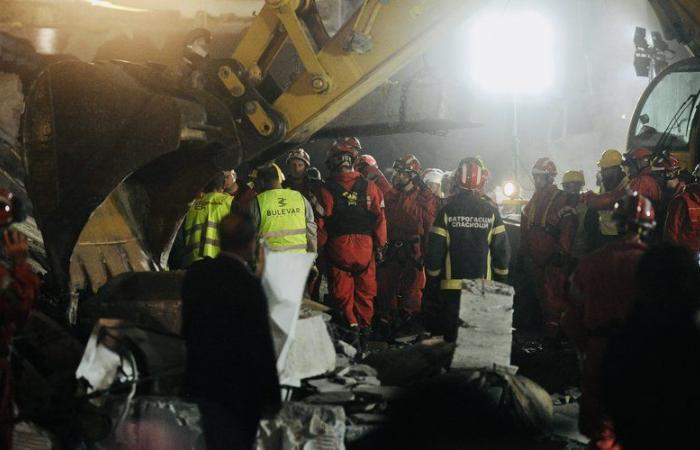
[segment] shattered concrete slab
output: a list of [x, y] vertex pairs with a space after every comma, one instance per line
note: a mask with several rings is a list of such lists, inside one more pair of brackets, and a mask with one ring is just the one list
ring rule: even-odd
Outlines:
[[464, 369], [490, 367], [494, 364], [508, 366], [511, 362], [512, 334], [513, 301], [514, 291], [512, 287], [498, 282], [483, 280], [464, 280], [460, 303], [460, 320], [467, 325], [460, 328], [458, 332], [457, 343], [451, 367]]
[[336, 352], [325, 323], [321, 314], [307, 318], [299, 319], [296, 325], [296, 330], [287, 355], [285, 366], [280, 376], [282, 384], [294, 383], [298, 380], [309, 378], [331, 372], [336, 368]]
[[261, 421], [258, 437], [255, 447], [256, 450], [345, 450], [346, 417], [344, 409], [340, 406], [320, 405], [314, 405], [298, 402], [284, 403], [282, 409], [274, 419]]

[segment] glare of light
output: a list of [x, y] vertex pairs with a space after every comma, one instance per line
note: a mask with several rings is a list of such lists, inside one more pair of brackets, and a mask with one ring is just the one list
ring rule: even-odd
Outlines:
[[58, 53], [57, 43], [58, 39], [58, 31], [54, 28], [38, 28], [34, 37], [33, 43], [37, 52], [43, 54], [54, 54]]
[[513, 198], [517, 196], [519, 191], [518, 187], [515, 183], [511, 181], [507, 181], [503, 186], [503, 191], [505, 196], [511, 198]]
[[533, 12], [520, 12], [516, 13], [484, 16], [476, 19], [469, 33], [469, 69], [472, 79], [485, 90], [518, 94], [537, 94], [542, 92], [554, 82], [554, 33], [551, 24], [542, 16]]
[[111, 9], [123, 11], [136, 12], [144, 12], [149, 10], [143, 9], [130, 7], [119, 5], [114, 4], [109, 1], [103, 0], [84, 0], [89, 2], [93, 6], [101, 7]]

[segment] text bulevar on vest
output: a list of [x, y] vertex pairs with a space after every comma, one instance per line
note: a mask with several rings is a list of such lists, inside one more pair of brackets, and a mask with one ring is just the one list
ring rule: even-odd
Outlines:
[[306, 208], [303, 195], [297, 191], [289, 189], [271, 189], [258, 195], [257, 199], [260, 212], [260, 234], [272, 251], [305, 253], [307, 248], [306, 221]]

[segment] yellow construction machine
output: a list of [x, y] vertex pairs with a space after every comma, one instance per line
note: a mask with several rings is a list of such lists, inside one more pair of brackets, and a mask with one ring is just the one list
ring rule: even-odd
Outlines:
[[[325, 29], [314, 0], [267, 0], [228, 58], [211, 58], [206, 46], [212, 37], [207, 30], [197, 29], [187, 35], [182, 50], [182, 63], [172, 66], [117, 61], [92, 63], [70, 60], [49, 65], [38, 77], [26, 98], [22, 142], [26, 171], [26, 185], [44, 241], [53, 282], [70, 308], [73, 322], [79, 296], [89, 297], [110, 283], [121, 283], [139, 273], [165, 271], [167, 258], [176, 230], [191, 200], [216, 171], [239, 166], [242, 162], [269, 160], [302, 143], [463, 22], [481, 2], [474, 0], [366, 0], [332, 37]], [[282, 85], [270, 75], [289, 55], [291, 47], [297, 69]], [[114, 287], [107, 286], [108, 297], [124, 297], [114, 293]], [[108, 301], [103, 299], [92, 304], [102, 306]]]

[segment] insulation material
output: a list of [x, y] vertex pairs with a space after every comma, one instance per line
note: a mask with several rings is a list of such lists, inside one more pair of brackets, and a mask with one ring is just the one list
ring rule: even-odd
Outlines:
[[484, 280], [464, 280], [460, 303], [460, 317], [461, 323], [458, 333], [457, 343], [451, 367], [456, 368], [476, 368], [491, 367], [495, 364], [501, 366], [509, 366], [511, 359], [513, 303], [514, 289], [506, 284]]
[[339, 406], [319, 405], [313, 405], [297, 402], [284, 403], [282, 410], [274, 419], [261, 421], [259, 435], [255, 446], [255, 450], [345, 450], [344, 442], [346, 430], [346, 416], [343, 408]]

